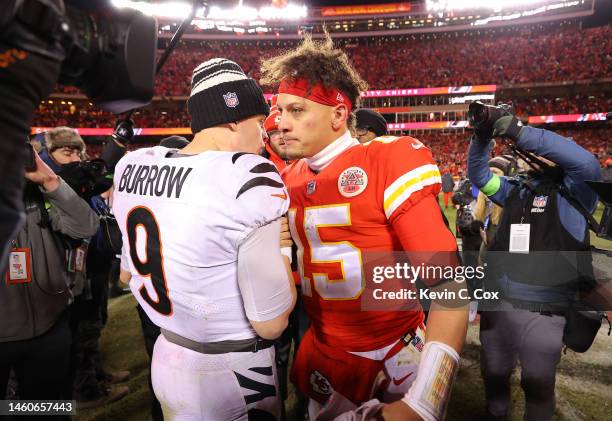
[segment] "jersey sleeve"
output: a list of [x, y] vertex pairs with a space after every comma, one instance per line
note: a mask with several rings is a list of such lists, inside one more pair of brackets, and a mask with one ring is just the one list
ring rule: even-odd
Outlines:
[[236, 154], [233, 158], [238, 173], [233, 194], [235, 210], [235, 219], [242, 228], [242, 232], [238, 239], [238, 245], [254, 230], [275, 220], [282, 216], [287, 212], [289, 205], [289, 198], [287, 190], [276, 168], [272, 162], [260, 156], [252, 154]]
[[380, 149], [380, 160], [382, 164], [378, 166], [384, 171], [379, 180], [384, 181], [384, 197], [383, 206], [386, 217], [391, 222], [402, 210], [406, 210], [418, 203], [425, 197], [437, 195], [441, 187], [441, 176], [429, 149], [416, 139], [409, 137], [402, 137], [391, 140], [387, 139]]

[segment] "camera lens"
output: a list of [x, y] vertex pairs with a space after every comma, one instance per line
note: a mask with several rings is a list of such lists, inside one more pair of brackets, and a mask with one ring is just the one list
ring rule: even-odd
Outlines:
[[470, 124], [474, 127], [485, 122], [487, 119], [487, 110], [485, 105], [477, 102], [474, 102], [469, 105], [468, 112], [468, 117]]

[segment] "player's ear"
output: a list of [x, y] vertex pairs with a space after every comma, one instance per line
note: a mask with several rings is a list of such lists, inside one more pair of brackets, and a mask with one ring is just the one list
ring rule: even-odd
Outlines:
[[332, 109], [332, 119], [331, 121], [333, 130], [339, 130], [347, 124], [348, 118], [350, 113], [348, 109], [345, 104], [339, 104]]
[[234, 132], [237, 132], [238, 130], [238, 122], [229, 122], [231, 123], [227, 123], [230, 130]]

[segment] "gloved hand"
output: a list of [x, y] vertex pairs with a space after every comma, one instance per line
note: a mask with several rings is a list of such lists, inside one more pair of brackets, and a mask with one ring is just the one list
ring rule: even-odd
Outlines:
[[523, 124], [519, 119], [512, 115], [506, 115], [496, 120], [493, 126], [493, 137], [499, 137], [508, 138], [512, 140], [517, 141], [523, 128]]
[[490, 142], [493, 137], [493, 128], [489, 126], [483, 126], [485, 125], [474, 128], [474, 137], [477, 141], [481, 142], [486, 143]]
[[112, 138], [119, 143], [125, 147], [133, 140], [134, 134], [134, 124], [133, 120], [129, 119], [121, 119], [117, 121], [113, 134], [112, 132]]
[[482, 221], [477, 220], [473, 220], [470, 227], [471, 234], [480, 234], [481, 229], [483, 229], [484, 225]]

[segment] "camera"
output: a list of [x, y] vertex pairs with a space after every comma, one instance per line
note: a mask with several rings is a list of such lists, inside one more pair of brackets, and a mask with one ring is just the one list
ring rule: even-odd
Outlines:
[[86, 200], [107, 190], [113, 185], [113, 180], [107, 169], [105, 162], [101, 159], [94, 159], [92, 160], [76, 162], [63, 165], [59, 174], [66, 183], [80, 196]]
[[102, 109], [115, 113], [121, 113], [148, 104], [154, 94], [155, 57], [157, 42], [157, 23], [154, 19], [134, 10], [109, 7], [89, 12], [76, 0], [45, 0], [3, 0], [0, 4], [0, 41], [7, 45], [62, 63], [59, 79], [60, 84], [80, 87], [92, 101]]
[[36, 161], [35, 152], [33, 146], [29, 143], [29, 139], [26, 138], [26, 142], [24, 144], [25, 148], [24, 152], [26, 157], [25, 161], [24, 166], [25, 171], [28, 172], [35, 171], [37, 166]]
[[488, 131], [492, 132], [494, 123], [501, 117], [507, 115], [512, 115], [514, 111], [512, 106], [508, 104], [501, 104], [497, 106], [487, 105], [478, 101], [470, 103], [468, 110], [468, 120], [471, 126], [477, 130]]

